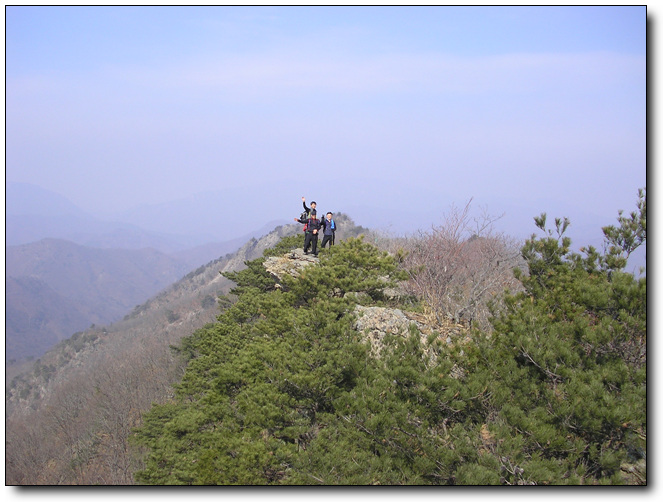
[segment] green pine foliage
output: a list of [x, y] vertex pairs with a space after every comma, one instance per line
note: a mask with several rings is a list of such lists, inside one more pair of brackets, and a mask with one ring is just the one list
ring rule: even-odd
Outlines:
[[[625, 258], [634, 248], [629, 238], [621, 248], [614, 244], [607, 255], [599, 255], [594, 249], [582, 250], [585, 256], [570, 251], [571, 240], [564, 236], [568, 221], [556, 219], [554, 229], [546, 229], [546, 219], [544, 214], [535, 221], [546, 234], [543, 238], [532, 237], [523, 248], [529, 274], [518, 274], [525, 288], [524, 292], [507, 298], [507, 311], [494, 321], [495, 330], [491, 337], [482, 337], [475, 347], [478, 364], [467, 379], [489, 383], [490, 396], [483, 406], [486, 422], [497, 442], [490, 451], [506, 474], [509, 465], [518, 466], [519, 478], [504, 476], [505, 482], [522, 481], [540, 484], [619, 483], [624, 481], [620, 468], [646, 458], [646, 277], [638, 279], [620, 270], [626, 263]], [[607, 231], [606, 235], [639, 235], [646, 241], [646, 203], [641, 191], [640, 214]], [[643, 223], [635, 229], [631, 224], [634, 220]]]
[[[262, 266], [264, 258], [247, 263], [247, 269], [227, 275], [236, 283], [236, 300], [212, 323], [184, 340], [179, 350], [190, 359], [173, 401], [153, 407], [133, 436], [134, 443], [145, 451], [144, 468], [135, 475], [138, 482], [148, 484], [334, 485], [405, 484], [482, 485], [503, 484], [615, 484], [647, 481], [624, 476], [625, 466], [642, 465], [646, 458], [646, 277], [637, 279], [622, 271], [626, 256], [646, 240], [646, 205], [643, 191], [638, 211], [605, 232], [610, 248], [603, 255], [592, 248], [575, 254], [565, 233], [568, 221], [556, 220], [554, 229], [547, 229], [545, 214], [535, 220], [545, 235], [529, 239], [521, 250], [529, 269], [517, 273], [525, 292], [506, 296], [506, 309], [494, 318], [491, 334], [474, 331], [471, 343], [447, 345], [434, 335], [423, 339], [414, 325], [405, 336], [387, 335], [379, 357], [372, 356], [369, 343], [354, 328], [354, 307], [359, 301], [367, 306], [388, 304], [382, 292], [405, 278], [396, 259], [360, 239], [349, 239], [320, 254], [320, 262], [279, 283]], [[301, 245], [301, 236], [286, 239], [265, 255], [278, 255]]]

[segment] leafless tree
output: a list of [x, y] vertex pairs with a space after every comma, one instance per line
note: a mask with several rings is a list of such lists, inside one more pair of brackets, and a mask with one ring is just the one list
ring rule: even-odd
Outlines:
[[473, 323], [483, 329], [489, 329], [490, 304], [497, 302], [505, 289], [515, 290], [520, 286], [511, 271], [520, 264], [519, 244], [511, 237], [494, 231], [494, 224], [499, 218], [491, 217], [484, 212], [477, 218], [471, 218], [471, 200], [461, 209], [453, 206], [440, 225], [433, 225], [430, 232], [422, 232], [401, 242], [403, 249], [403, 265], [410, 275], [406, 287], [413, 294], [422, 300], [428, 312], [440, 321], [445, 318], [458, 322]]

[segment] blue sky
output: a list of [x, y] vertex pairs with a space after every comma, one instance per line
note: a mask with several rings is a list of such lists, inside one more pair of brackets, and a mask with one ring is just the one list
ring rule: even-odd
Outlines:
[[[618, 209], [634, 210], [638, 187], [646, 186], [646, 7], [120, 7], [6, 7], [6, 180], [32, 183], [64, 195], [87, 211], [104, 214], [222, 189], [250, 193], [256, 186], [292, 186], [292, 192], [275, 194], [290, 201], [296, 213], [299, 195], [325, 200], [339, 210], [359, 207], [356, 193], [338, 188], [340, 182], [364, 188], [365, 205], [383, 205], [383, 223], [396, 213], [416, 210], [431, 215], [411, 224], [426, 228], [445, 205], [462, 203], [472, 197], [494, 214], [509, 211], [528, 212], [527, 219], [550, 207], [596, 216], [605, 224], [613, 223]], [[282, 206], [266, 199], [264, 212], [280, 213]], [[334, 193], [325, 190], [330, 178], [336, 181]]]

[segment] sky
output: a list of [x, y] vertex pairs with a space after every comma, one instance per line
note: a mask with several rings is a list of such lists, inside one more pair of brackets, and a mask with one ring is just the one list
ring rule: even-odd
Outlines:
[[[301, 194], [311, 200], [323, 195], [342, 210], [350, 197], [383, 206], [384, 221], [400, 211], [438, 212], [440, 207], [472, 200], [493, 212], [530, 210], [535, 217], [551, 202], [614, 223], [618, 209], [634, 210], [638, 188], [646, 186], [646, 6], [414, 7], [151, 7], [7, 6], [6, 11], [6, 181], [28, 182], [61, 194], [94, 215], [121, 212], [142, 204], [156, 204], [218, 190], [250, 193], [254, 188], [291, 186], [292, 214], [298, 213]], [[427, 226], [435, 216], [414, 217], [413, 225]], [[344, 199], [344, 184], [356, 189]]]

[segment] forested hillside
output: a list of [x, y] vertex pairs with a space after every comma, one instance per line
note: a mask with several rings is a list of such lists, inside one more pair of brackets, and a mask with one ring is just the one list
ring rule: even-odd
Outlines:
[[30, 276], [15, 277], [7, 276], [5, 282], [5, 349], [6, 363], [12, 364], [13, 359], [39, 356], [73, 333], [91, 325], [88, 313], [74, 300], [68, 298], [57, 292], [42, 280]]
[[[606, 247], [600, 251], [591, 247], [573, 251], [565, 234], [568, 220], [535, 218], [539, 231], [523, 244], [492, 232], [488, 223], [472, 227], [466, 210], [454, 210], [437, 228], [406, 239], [345, 236], [317, 259], [275, 272], [274, 261], [290, 264], [300, 260], [301, 233], [280, 235], [242, 267], [218, 267], [234, 289], [217, 300], [220, 316], [176, 343], [173, 353], [142, 351], [135, 357], [114, 358], [116, 383], [97, 377], [82, 390], [71, 387], [79, 368], [71, 358], [69, 377], [58, 384], [61, 391], [31, 401], [20, 393], [38, 393], [36, 388], [17, 384], [9, 397], [18, 413], [7, 421], [7, 483], [12, 484], [76, 483], [350, 485], [387, 484], [485, 485], [646, 484], [646, 274], [639, 278], [623, 271], [629, 253], [646, 242], [646, 193], [643, 189], [636, 210], [605, 229]], [[176, 324], [186, 308], [165, 315]], [[150, 310], [139, 309], [131, 317], [147, 316]], [[148, 400], [145, 388], [158, 381]], [[82, 435], [81, 424], [96, 423]], [[161, 348], [158, 335], [150, 343]]]
[[[138, 304], [142, 303], [183, 276], [187, 271], [182, 261], [151, 249], [132, 250], [87, 248], [71, 242], [58, 239], [44, 239], [37, 242], [6, 248], [6, 272], [8, 277], [6, 349], [6, 360], [40, 356], [59, 341], [94, 324], [101, 325], [117, 321]], [[57, 306], [58, 312], [48, 312]]]

